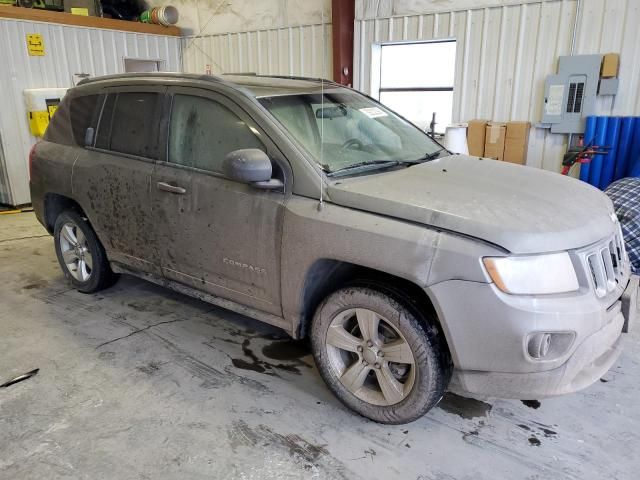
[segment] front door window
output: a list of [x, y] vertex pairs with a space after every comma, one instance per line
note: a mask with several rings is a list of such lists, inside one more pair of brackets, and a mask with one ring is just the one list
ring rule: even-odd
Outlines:
[[234, 150], [241, 149], [255, 148], [265, 150], [263, 145], [247, 124], [227, 108], [219, 103], [212, 100], [200, 97], [185, 95], [175, 95], [173, 100], [169, 141], [169, 162], [185, 166], [218, 173], [222, 173], [222, 163], [226, 155]]

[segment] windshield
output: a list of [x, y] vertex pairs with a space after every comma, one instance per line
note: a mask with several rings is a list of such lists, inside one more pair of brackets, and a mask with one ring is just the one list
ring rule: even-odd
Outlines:
[[436, 143], [416, 127], [363, 95], [347, 90], [334, 89], [321, 94], [306, 94], [265, 97], [259, 100], [271, 113], [308, 152], [321, 167], [328, 173], [363, 165], [376, 165], [382, 168], [391, 162], [412, 162], [427, 158], [441, 150], [441, 146]]

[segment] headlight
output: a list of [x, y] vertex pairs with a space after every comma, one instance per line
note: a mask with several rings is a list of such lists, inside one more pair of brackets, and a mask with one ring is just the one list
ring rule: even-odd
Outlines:
[[551, 294], [571, 292], [579, 289], [579, 285], [575, 270], [567, 252], [562, 253], [528, 256], [496, 257], [484, 257], [483, 262], [489, 275], [498, 288], [508, 294], [534, 295]]

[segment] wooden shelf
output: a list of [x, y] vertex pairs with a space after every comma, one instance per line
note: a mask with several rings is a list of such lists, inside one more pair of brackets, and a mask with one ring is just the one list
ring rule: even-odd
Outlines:
[[93, 28], [107, 29], [141, 33], [171, 36], [181, 36], [180, 29], [174, 26], [166, 27], [159, 25], [89, 16], [74, 15], [67, 13], [36, 9], [24, 8], [12, 6], [0, 5], [0, 18], [7, 18], [19, 20], [25, 20]]

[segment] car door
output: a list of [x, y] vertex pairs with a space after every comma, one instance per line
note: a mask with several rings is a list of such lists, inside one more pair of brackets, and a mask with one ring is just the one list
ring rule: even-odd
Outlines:
[[152, 184], [154, 217], [158, 225], [158, 247], [163, 274], [169, 278], [223, 298], [273, 314], [280, 315], [280, 257], [281, 231], [285, 190], [260, 190], [249, 185], [225, 178], [222, 172], [223, 158], [232, 151], [245, 148], [260, 148], [272, 158], [275, 175], [285, 179], [286, 163], [280, 153], [261, 130], [239, 106], [225, 96], [206, 90], [174, 87], [168, 91], [171, 99], [166, 161], [159, 162], [153, 174]]
[[107, 252], [109, 259], [137, 270], [161, 275], [159, 260], [155, 244], [152, 213], [151, 175], [160, 151], [158, 139], [165, 87], [121, 87], [105, 90], [94, 136], [90, 130], [86, 138], [87, 146], [77, 159], [73, 172], [73, 187], [74, 195], [84, 209]]

